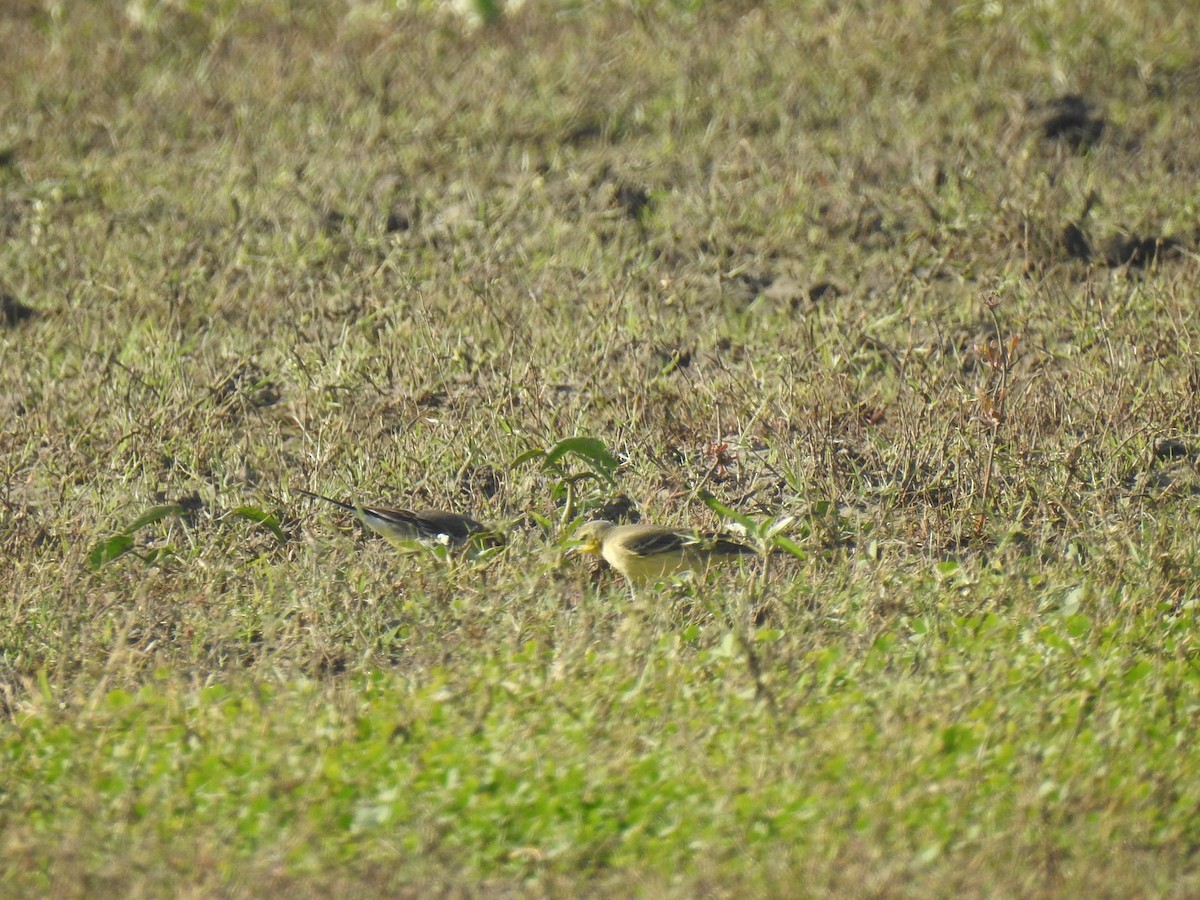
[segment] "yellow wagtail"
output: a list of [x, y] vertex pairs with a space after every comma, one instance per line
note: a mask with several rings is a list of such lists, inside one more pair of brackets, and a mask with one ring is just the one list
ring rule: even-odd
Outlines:
[[357, 503], [349, 504], [303, 489], [296, 489], [301, 493], [327, 502], [347, 511], [355, 513], [367, 528], [383, 537], [399, 550], [411, 550], [413, 541], [428, 544], [445, 544], [453, 548], [472, 543], [483, 546], [500, 542], [500, 536], [475, 520], [460, 514], [428, 509], [414, 510], [400, 508], [366, 507]]
[[686, 530], [645, 524], [620, 525], [604, 520], [594, 520], [581, 525], [575, 536], [583, 541], [574, 552], [601, 556], [627, 579], [631, 588], [647, 585], [684, 570], [705, 570], [720, 559], [751, 555], [757, 553], [751, 547], [721, 536], [700, 534]]

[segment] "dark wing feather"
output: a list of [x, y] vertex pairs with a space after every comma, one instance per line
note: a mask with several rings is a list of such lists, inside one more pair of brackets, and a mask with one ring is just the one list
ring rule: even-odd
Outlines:
[[656, 554], [692, 550], [703, 550], [716, 555], [752, 555], [756, 552], [751, 547], [722, 536], [711, 534], [700, 535], [688, 532], [663, 530], [630, 537], [625, 543], [626, 550], [638, 556], [648, 557]]
[[404, 511], [388, 511], [404, 513], [410, 517], [415, 527], [426, 537], [435, 538], [444, 534], [457, 541], [465, 541], [473, 535], [486, 532], [487, 528], [477, 521], [462, 515], [431, 510], [423, 510], [415, 513]]
[[371, 517], [412, 532], [416, 535], [424, 537], [431, 536], [419, 516], [407, 509], [383, 507], [363, 507], [362, 511]]
[[634, 535], [624, 542], [625, 548], [631, 553], [637, 556], [646, 557], [662, 553], [677, 552], [696, 543], [695, 536], [686, 533], [667, 531], [656, 531], [644, 534]]
[[375, 518], [411, 533], [418, 539], [433, 540], [446, 536], [454, 543], [464, 542], [474, 535], [486, 531], [483, 525], [465, 516], [433, 510], [414, 510], [380, 507], [364, 507], [364, 512]]

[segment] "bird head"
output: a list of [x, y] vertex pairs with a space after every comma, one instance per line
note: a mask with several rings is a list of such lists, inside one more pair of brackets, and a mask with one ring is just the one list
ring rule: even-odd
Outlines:
[[574, 537], [578, 543], [572, 549], [572, 554], [586, 554], [597, 556], [601, 554], [602, 543], [606, 534], [614, 528], [614, 524], [605, 520], [593, 520], [580, 526], [575, 533]]

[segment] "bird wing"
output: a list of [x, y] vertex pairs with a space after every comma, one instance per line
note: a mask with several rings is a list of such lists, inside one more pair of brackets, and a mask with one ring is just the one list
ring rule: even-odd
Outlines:
[[434, 510], [416, 510], [382, 507], [363, 507], [362, 513], [379, 524], [394, 530], [398, 534], [407, 534], [418, 540], [435, 540], [445, 537], [454, 542], [464, 541], [472, 535], [485, 530], [481, 524], [465, 516]]
[[720, 555], [755, 555], [757, 551], [747, 545], [731, 539], [717, 535], [705, 535], [705, 546], [710, 552]]
[[677, 553], [695, 546], [697, 542], [695, 536], [685, 532], [679, 532], [668, 530], [661, 530], [629, 535], [622, 543], [627, 551], [636, 556], [645, 557], [668, 553]]
[[302, 493], [327, 502], [361, 517], [368, 527], [392, 541], [447, 541], [454, 546], [473, 539], [485, 543], [503, 543], [502, 538], [477, 521], [466, 516], [437, 510], [415, 510], [385, 507], [365, 507], [343, 502], [303, 489], [296, 489]]
[[446, 535], [456, 540], [465, 541], [473, 535], [482, 533], [488, 530], [485, 526], [475, 520], [463, 515], [432, 510], [423, 510], [415, 512], [389, 510], [388, 512], [402, 513], [407, 515], [422, 534], [429, 537], [436, 537]]
[[664, 530], [632, 535], [623, 542], [626, 550], [635, 556], [646, 557], [668, 553], [691, 553], [696, 551], [721, 556], [752, 555], [756, 552], [753, 548], [728, 538], [713, 534], [703, 534], [665, 529]]
[[381, 524], [389, 526], [399, 531], [411, 533], [415, 537], [434, 537], [440, 532], [433, 528], [419, 515], [408, 509], [381, 507], [362, 507], [361, 512], [366, 518], [373, 519]]

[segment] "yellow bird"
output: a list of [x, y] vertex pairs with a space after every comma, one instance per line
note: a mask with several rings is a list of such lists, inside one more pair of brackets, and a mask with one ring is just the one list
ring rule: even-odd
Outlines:
[[574, 552], [600, 556], [627, 579], [632, 588], [647, 585], [686, 570], [706, 571], [711, 565], [723, 559], [755, 555], [756, 551], [748, 546], [722, 536], [699, 534], [688, 530], [643, 524], [619, 525], [603, 520], [594, 520], [581, 525], [575, 536], [582, 541]]
[[428, 509], [414, 510], [400, 508], [366, 507], [357, 503], [349, 504], [303, 489], [298, 489], [300, 493], [322, 500], [347, 511], [355, 513], [367, 528], [383, 537], [400, 550], [411, 550], [413, 541], [428, 545], [444, 544], [454, 548], [470, 543], [484, 546], [502, 542], [500, 536], [475, 520], [460, 514]]

